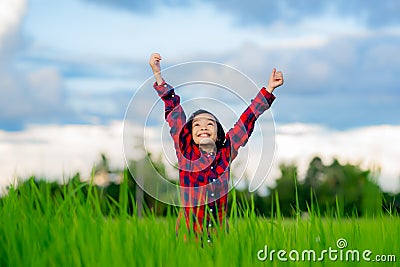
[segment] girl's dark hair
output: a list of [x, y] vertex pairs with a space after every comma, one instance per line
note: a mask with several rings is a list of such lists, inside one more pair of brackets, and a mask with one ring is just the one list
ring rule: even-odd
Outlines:
[[225, 133], [222, 126], [219, 121], [215, 116], [215, 115], [208, 111], [207, 110], [199, 109], [191, 114], [191, 115], [187, 121], [187, 126], [190, 132], [192, 132], [192, 124], [194, 117], [201, 114], [205, 114], [205, 113], [210, 115], [213, 116], [217, 124], [217, 139], [215, 144], [216, 144], [217, 149], [221, 149], [224, 144], [225, 140]]

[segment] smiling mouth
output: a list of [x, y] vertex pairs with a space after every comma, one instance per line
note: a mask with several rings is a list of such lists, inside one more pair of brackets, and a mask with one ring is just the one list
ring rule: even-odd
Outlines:
[[210, 136], [210, 134], [204, 133], [200, 134], [199, 133], [198, 137], [205, 138], [209, 138]]

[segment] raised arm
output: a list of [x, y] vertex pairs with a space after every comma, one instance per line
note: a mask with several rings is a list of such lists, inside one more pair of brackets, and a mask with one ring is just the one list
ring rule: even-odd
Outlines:
[[152, 53], [150, 57], [149, 63], [151, 67], [155, 78], [158, 85], [161, 85], [163, 82], [164, 81], [161, 75], [161, 71], [160, 60], [162, 60], [161, 55], [158, 53]]
[[245, 111], [241, 115], [238, 121], [234, 125], [228, 132], [226, 136], [228, 143], [231, 147], [230, 152], [231, 160], [236, 158], [239, 148], [245, 145], [253, 131], [255, 122], [260, 115], [269, 108], [274, 101], [275, 97], [272, 93], [275, 89], [283, 84], [283, 76], [282, 72], [278, 71], [278, 73], [274, 67], [270, 76], [267, 87], [263, 87], [252, 101]]
[[180, 104], [180, 97], [175, 94], [173, 87], [165, 82], [161, 75], [161, 69], [160, 64], [161, 56], [157, 53], [153, 53], [150, 58], [149, 63], [153, 71], [154, 76], [156, 80], [153, 86], [156, 91], [165, 104], [165, 118], [168, 123], [170, 127], [170, 133], [174, 142], [174, 146], [176, 151], [180, 151], [179, 144], [179, 136], [180, 132], [186, 121], [186, 116]]

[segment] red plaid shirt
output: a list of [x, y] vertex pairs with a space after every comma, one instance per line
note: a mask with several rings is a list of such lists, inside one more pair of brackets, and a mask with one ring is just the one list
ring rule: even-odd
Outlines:
[[262, 113], [268, 109], [276, 97], [271, 94], [263, 87], [256, 96], [231, 129], [226, 133], [224, 145], [214, 153], [207, 153], [199, 149], [199, 146], [193, 142], [192, 135], [186, 124], [186, 116], [180, 104], [180, 98], [174, 91], [173, 87], [164, 82], [160, 85], [154, 83], [154, 88], [165, 104], [165, 118], [170, 127], [170, 131], [174, 144], [178, 160], [179, 170], [179, 178], [181, 189], [181, 199], [187, 227], [196, 231], [202, 231], [204, 222], [207, 228], [212, 226], [214, 222], [222, 225], [228, 206], [227, 199], [229, 188], [230, 168], [230, 164], [236, 157], [238, 153], [238, 149], [246, 144], [254, 128], [255, 121]]

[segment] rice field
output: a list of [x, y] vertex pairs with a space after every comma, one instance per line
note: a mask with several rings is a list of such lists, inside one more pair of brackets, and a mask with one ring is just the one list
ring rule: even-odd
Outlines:
[[[7, 196], [0, 199], [0, 266], [389, 266], [395, 266], [400, 260], [400, 216], [390, 213], [369, 218], [341, 218], [333, 216], [321, 217], [312, 207], [307, 217], [281, 218], [278, 204], [276, 208], [279, 215], [274, 218], [264, 218], [256, 216], [250, 202], [243, 209], [239, 209], [234, 196], [229, 221], [229, 234], [222, 231], [215, 234], [212, 243], [202, 242], [203, 238], [197, 238], [182, 228], [176, 237], [175, 229], [176, 217], [172, 211], [165, 217], [157, 217], [148, 212], [143, 218], [128, 214], [128, 203], [133, 201], [128, 191], [122, 192], [118, 201], [109, 200], [109, 215], [105, 216], [96, 192], [89, 186], [88, 192], [83, 193], [82, 187], [64, 186], [62, 191], [55, 194], [51, 192], [51, 188], [45, 184], [20, 189], [11, 189]], [[182, 238], [185, 233], [187, 238]]]

